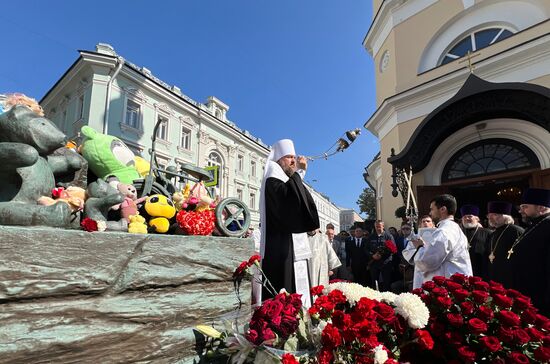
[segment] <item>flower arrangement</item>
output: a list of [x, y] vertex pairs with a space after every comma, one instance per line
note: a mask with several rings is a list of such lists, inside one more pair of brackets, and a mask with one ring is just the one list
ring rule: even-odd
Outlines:
[[[215, 355], [231, 358], [231, 363], [330, 363], [335, 362], [356, 363], [396, 363], [401, 354], [401, 350], [406, 347], [410, 355], [418, 351], [425, 351], [432, 348], [433, 342], [429, 333], [421, 329], [428, 323], [429, 313], [425, 305], [419, 297], [409, 293], [398, 295], [387, 292], [379, 292], [354, 283], [336, 282], [326, 287], [320, 286], [312, 288], [312, 295], [316, 298], [312, 307], [307, 311], [303, 308], [300, 295], [281, 292], [254, 309], [250, 320], [241, 328], [233, 324], [229, 330], [219, 332], [209, 327], [201, 327], [201, 332], [211, 338], [209, 350], [215, 349]], [[260, 257], [256, 255], [240, 264], [233, 274], [236, 292], [243, 278], [253, 275], [250, 268], [254, 267], [262, 273], [260, 266]], [[269, 280], [264, 276], [263, 284], [268, 290], [272, 290]]]
[[382, 293], [354, 283], [339, 282], [331, 284], [326, 288], [321, 286], [312, 288], [312, 294], [318, 297], [309, 311], [314, 326], [321, 330], [320, 348], [316, 357], [312, 362], [325, 363], [396, 363], [400, 360], [411, 361], [413, 354], [432, 349], [433, 341], [430, 334], [422, 329], [428, 322], [429, 312], [420, 298], [408, 293], [398, 295], [388, 292]]
[[434, 358], [445, 362], [482, 363], [550, 363], [550, 319], [538, 314], [528, 298], [516, 290], [506, 289], [500, 284], [492, 281], [488, 283], [477, 277], [467, 277], [461, 274], [455, 274], [448, 279], [439, 275], [412, 292], [420, 297], [430, 310], [429, 329], [435, 341], [434, 349], [431, 353]]
[[193, 185], [193, 188], [188, 182], [182, 191], [174, 194], [173, 199], [178, 212], [176, 216], [176, 220], [179, 226], [186, 235], [211, 235], [215, 228], [215, 215], [214, 210], [217, 202], [210, 197], [202, 181]]

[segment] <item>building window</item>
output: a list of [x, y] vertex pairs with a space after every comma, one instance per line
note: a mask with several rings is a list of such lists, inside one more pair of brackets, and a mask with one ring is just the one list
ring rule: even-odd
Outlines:
[[450, 181], [464, 178], [468, 178], [509, 171], [533, 168], [540, 168], [540, 162], [534, 153], [528, 148], [518, 142], [506, 139], [489, 139], [471, 144], [457, 152], [447, 163], [444, 169], [442, 177], [442, 181]]
[[213, 151], [209, 154], [207, 162], [208, 167], [209, 166], [218, 166], [218, 187], [221, 193], [221, 191], [223, 191], [222, 187], [223, 175], [222, 177], [223, 171], [223, 161], [221, 157], [217, 152]]
[[240, 172], [242, 172], [244, 167], [244, 156], [242, 155], [238, 155], [237, 158], [237, 170]]
[[81, 120], [83, 119], [84, 109], [84, 95], [80, 95], [78, 101], [78, 116], [77, 120]]
[[239, 188], [237, 188], [236, 193], [237, 191], [236, 195], [237, 193], [237, 198], [242, 201], [243, 199], [243, 190]]
[[129, 99], [127, 99], [125, 119], [124, 118], [124, 123], [128, 126], [137, 129], [139, 129], [140, 112], [141, 106], [136, 102]]
[[191, 145], [190, 141], [191, 137], [191, 131], [187, 128], [184, 126], [182, 126], [181, 130], [181, 134], [180, 147], [184, 149], [189, 150], [191, 149]]
[[251, 161], [251, 167], [250, 165], [251, 171], [251, 175], [252, 177], [256, 177], [256, 163], [255, 161]]
[[469, 52], [467, 51], [473, 52], [491, 45], [506, 38], [514, 34], [512, 32], [504, 28], [491, 28], [489, 29], [485, 29], [472, 32], [453, 45], [448, 52], [445, 53], [440, 63], [438, 64], [443, 65], [465, 56]]
[[254, 193], [250, 193], [250, 203], [249, 205], [250, 209], [255, 210], [256, 208], [256, 194]]
[[157, 122], [161, 121], [161, 122], [157, 131], [157, 138], [164, 140], [168, 140], [168, 118], [164, 116], [160, 115], [158, 115], [157, 120]]

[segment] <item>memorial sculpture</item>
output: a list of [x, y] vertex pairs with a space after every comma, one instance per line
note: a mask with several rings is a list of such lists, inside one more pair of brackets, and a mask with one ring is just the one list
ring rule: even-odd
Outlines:
[[2, 167], [0, 171], [0, 179], [4, 182], [0, 192], [0, 225], [42, 225], [56, 227], [77, 227], [79, 223], [79, 216], [72, 214], [71, 208], [66, 204], [57, 203], [49, 206], [40, 205], [36, 202], [42, 196], [49, 196], [54, 188], [57, 175], [66, 175], [70, 172], [74, 173], [82, 168], [82, 158], [75, 153], [53, 155], [57, 149], [65, 145], [66, 136], [49, 120], [33, 112], [30, 108], [20, 105], [16, 105], [0, 115], [0, 163]]

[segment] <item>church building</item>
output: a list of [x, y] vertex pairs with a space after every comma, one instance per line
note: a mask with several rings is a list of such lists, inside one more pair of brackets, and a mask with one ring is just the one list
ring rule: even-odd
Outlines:
[[430, 199], [439, 194], [449, 193], [457, 197], [458, 205], [475, 204], [481, 208], [480, 216], [485, 216], [487, 201], [504, 200], [518, 205], [523, 190], [528, 187], [550, 188], [550, 2], [543, 0], [373, 0], [374, 17], [363, 43], [375, 62], [377, 109], [364, 126], [380, 140], [380, 154], [367, 166], [368, 180], [377, 192], [377, 218], [396, 224], [395, 210], [407, 203], [407, 185], [405, 177], [412, 176], [412, 188], [420, 215], [428, 214]]

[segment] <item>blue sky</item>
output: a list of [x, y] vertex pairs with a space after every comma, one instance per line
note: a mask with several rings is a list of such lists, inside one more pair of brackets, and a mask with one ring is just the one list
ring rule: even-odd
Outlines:
[[22, 92], [39, 100], [45, 94], [77, 58], [79, 49], [93, 51], [98, 42], [110, 43], [119, 54], [134, 64], [150, 69], [154, 75], [169, 84], [178, 86], [188, 96], [199, 102], [205, 102], [208, 96], [216, 96], [230, 106], [227, 117], [268, 144], [283, 138], [293, 138], [298, 154], [317, 155], [325, 151], [347, 130], [359, 127], [363, 133], [348, 150], [329, 159], [311, 162], [306, 179], [315, 189], [327, 195], [338, 205], [358, 210], [356, 200], [366, 185], [361, 174], [380, 148], [375, 137], [362, 127], [375, 109], [374, 62], [361, 44], [372, 20], [372, 2], [363, 0], [254, 0], [110, 1], [98, 0], [86, 2], [63, 0], [35, 1], [28, 0], [22, 5], [14, 1], [3, 4], [0, 20], [6, 30], [1, 42], [3, 51], [0, 60], [0, 92]]

